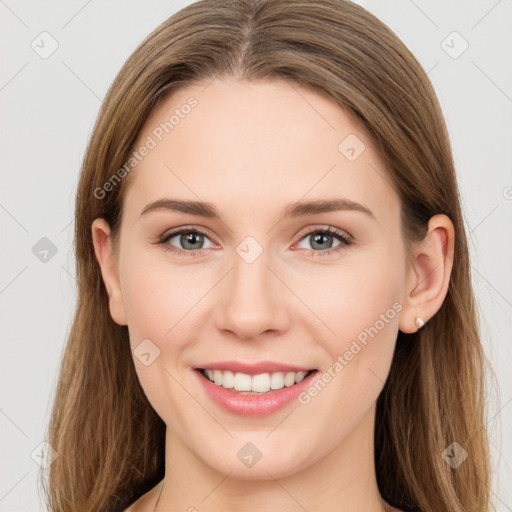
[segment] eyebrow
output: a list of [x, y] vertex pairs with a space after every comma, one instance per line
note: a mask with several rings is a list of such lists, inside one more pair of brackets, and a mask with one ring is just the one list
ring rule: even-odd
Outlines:
[[[375, 216], [371, 210], [359, 203], [346, 199], [338, 198], [326, 200], [300, 201], [286, 205], [281, 214], [280, 219], [301, 217], [304, 216], [337, 211], [359, 211], [376, 220]], [[221, 219], [221, 215], [215, 205], [207, 202], [163, 198], [147, 204], [140, 214], [140, 217], [152, 211], [159, 210], [179, 212], [187, 214], [196, 215], [208, 218]]]

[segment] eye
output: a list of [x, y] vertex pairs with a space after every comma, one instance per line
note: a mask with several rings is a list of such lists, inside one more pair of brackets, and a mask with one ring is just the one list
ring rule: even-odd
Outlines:
[[[339, 251], [353, 243], [353, 239], [345, 233], [335, 228], [329, 227], [319, 229], [311, 230], [302, 237], [299, 243], [305, 242], [310, 244], [312, 248], [304, 247], [298, 247], [311, 250], [313, 255], [321, 256]], [[333, 244], [336, 238], [340, 243], [333, 245]]]
[[[160, 238], [157, 244], [164, 245], [166, 250], [182, 255], [189, 256], [196, 256], [202, 254], [202, 249], [207, 249], [212, 247], [216, 247], [209, 239], [206, 233], [196, 228], [181, 228], [181, 229], [165, 234]], [[171, 243], [174, 239], [174, 244], [182, 245], [181, 247], [177, 247]], [[205, 241], [208, 241], [210, 245], [204, 246]]]
[[[203, 249], [218, 247], [211, 242], [208, 234], [197, 228], [189, 228], [185, 227], [162, 235], [156, 243], [165, 247], [166, 252], [167, 250], [179, 255], [190, 256], [199, 256], [203, 254]], [[334, 227], [314, 229], [302, 234], [299, 244], [309, 240], [312, 249], [305, 247], [298, 248], [309, 250], [313, 256], [318, 256], [329, 255], [343, 249], [344, 247], [352, 245], [353, 241], [352, 237]], [[337, 238], [338, 244], [334, 243]], [[205, 241], [208, 243], [205, 247]]]

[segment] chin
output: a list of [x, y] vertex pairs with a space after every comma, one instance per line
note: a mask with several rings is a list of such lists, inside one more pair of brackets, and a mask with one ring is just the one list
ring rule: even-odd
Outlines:
[[281, 446], [273, 447], [270, 451], [269, 447], [260, 449], [256, 448], [258, 442], [252, 443], [248, 441], [241, 443], [237, 443], [237, 448], [233, 450], [223, 450], [218, 454], [213, 453], [207, 458], [201, 457], [204, 463], [213, 469], [223, 474], [229, 474], [231, 478], [241, 480], [267, 480], [287, 477], [305, 468], [310, 464], [305, 456], [303, 461], [294, 453]]

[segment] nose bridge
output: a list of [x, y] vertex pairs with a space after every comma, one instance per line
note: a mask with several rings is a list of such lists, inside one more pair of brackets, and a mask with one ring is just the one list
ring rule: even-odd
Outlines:
[[232, 270], [227, 277], [223, 292], [228, 298], [222, 302], [223, 306], [219, 328], [233, 331], [241, 337], [248, 338], [254, 337], [268, 330], [279, 330], [285, 328], [286, 320], [286, 299], [283, 295], [285, 288], [268, 267], [273, 267], [268, 251], [263, 250], [262, 246], [249, 237], [236, 248], [236, 252], [233, 256]]

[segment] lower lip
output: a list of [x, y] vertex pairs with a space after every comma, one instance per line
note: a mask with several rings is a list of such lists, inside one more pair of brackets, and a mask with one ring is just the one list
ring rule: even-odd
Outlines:
[[240, 416], [253, 417], [267, 416], [286, 406], [295, 400], [300, 393], [310, 386], [311, 381], [318, 372], [314, 370], [300, 382], [292, 386], [283, 388], [279, 390], [272, 390], [265, 394], [253, 395], [246, 395], [231, 391], [221, 386], [216, 385], [204, 376], [200, 370], [194, 370], [207, 393], [213, 401], [221, 407], [229, 412]]

